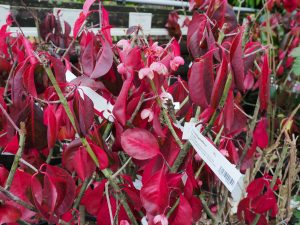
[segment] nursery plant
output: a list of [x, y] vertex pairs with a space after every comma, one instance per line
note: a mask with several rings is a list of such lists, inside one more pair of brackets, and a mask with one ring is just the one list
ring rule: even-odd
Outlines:
[[[24, 36], [21, 27], [19, 32], [13, 35], [8, 28], [16, 21], [11, 13], [0, 30], [0, 145], [2, 164], [0, 168], [0, 224], [68, 224], [131, 225], [144, 224], [155, 225], [230, 224], [276, 224], [297, 223], [296, 208], [300, 206], [296, 197], [299, 193], [299, 155], [297, 151], [299, 130], [299, 28], [298, 2], [267, 0], [260, 11], [245, 18], [243, 24], [239, 23], [240, 12], [236, 14], [226, 0], [189, 1], [193, 16], [184, 23], [188, 28], [187, 36], [182, 38], [176, 11], [170, 14], [167, 27], [175, 29], [177, 36], [172, 38], [166, 43], [160, 43], [144, 35], [143, 28], [138, 25], [127, 29], [126, 37], [114, 43], [110, 33], [109, 14], [100, 2], [85, 0], [81, 13], [73, 27], [60, 20], [60, 14], [48, 14], [39, 25], [39, 37], [33, 41]], [[180, 43], [185, 37], [191, 60], [187, 74], [177, 74], [178, 69], [186, 63], [180, 52]], [[98, 32], [94, 34], [86, 21], [91, 14], [99, 14]]]

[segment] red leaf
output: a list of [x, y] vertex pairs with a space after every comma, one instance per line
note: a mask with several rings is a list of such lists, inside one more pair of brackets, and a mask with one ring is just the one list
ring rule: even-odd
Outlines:
[[197, 13], [199, 12], [195, 12], [193, 15], [192, 19], [189, 24], [188, 28], [187, 37], [187, 46], [193, 58], [197, 58], [201, 56], [203, 54], [201, 49], [200, 47], [204, 41], [206, 30], [207, 18], [202, 14]]
[[267, 110], [269, 99], [270, 101], [270, 75], [269, 77], [270, 72], [268, 62], [268, 56], [269, 55], [265, 54], [263, 63], [259, 86], [259, 90], [260, 106], [260, 110], [263, 111]]
[[150, 179], [148, 179], [146, 183], [144, 183], [140, 192], [140, 196], [142, 203], [143, 206], [146, 210], [147, 214], [155, 215], [162, 214], [164, 213], [167, 206], [168, 206], [169, 200], [169, 191], [166, 179], [164, 172], [164, 167], [162, 167], [161, 170], [157, 171]]
[[106, 40], [105, 39], [102, 43], [102, 52], [96, 63], [96, 65], [90, 77], [94, 79], [98, 78], [104, 75], [109, 71], [112, 66], [113, 60], [113, 53], [110, 45], [108, 41]]
[[96, 165], [95, 164], [85, 149], [80, 147], [76, 152], [73, 158], [73, 161], [74, 159], [75, 163], [73, 163], [74, 168], [80, 179], [83, 181], [88, 177], [90, 177], [95, 170], [96, 169]]
[[43, 183], [43, 188], [36, 178], [39, 173], [37, 173], [32, 177], [31, 182], [31, 186], [33, 199], [36, 206], [38, 210], [49, 222], [53, 223], [57, 223], [58, 217], [69, 211], [73, 203], [75, 196], [75, 184], [71, 175], [61, 168], [44, 164], [40, 169], [40, 174], [44, 176]]
[[105, 186], [105, 184], [107, 180], [105, 179], [104, 179], [100, 182], [94, 183], [94, 189], [89, 188], [85, 193], [81, 201], [81, 204], [85, 206], [88, 213], [89, 213], [94, 216], [96, 216], [99, 210], [100, 205], [102, 198]]
[[[100, 225], [111, 225], [109, 211], [108, 205], [107, 198], [102, 198], [101, 205], [100, 203], [99, 211], [97, 217], [97, 224]], [[129, 220], [129, 219], [126, 212], [121, 204], [120, 208], [117, 215], [118, 215], [118, 219], [117, 224], [120, 224], [120, 221], [123, 220]], [[109, 199], [113, 216], [116, 215], [118, 206], [115, 198], [111, 196], [110, 195]]]
[[81, 61], [83, 69], [84, 74], [90, 77], [94, 69], [94, 65], [95, 61], [94, 56], [94, 35], [92, 32], [88, 32], [85, 36], [85, 38], [84, 39], [82, 38], [81, 42], [85, 41], [84, 45], [82, 42], [81, 44], [83, 48], [82, 49]]
[[200, 58], [199, 62], [196, 62], [192, 65], [191, 70], [190, 76], [188, 82], [189, 89], [190, 93], [190, 96], [193, 102], [200, 106], [203, 110], [207, 107], [210, 101], [212, 88], [213, 88], [214, 77], [213, 72], [213, 50], [209, 51], [205, 55]]
[[18, 218], [19, 220], [21, 216], [21, 212], [15, 207], [7, 204], [3, 205], [1, 203], [0, 208], [0, 224], [13, 223], [17, 222]]
[[92, 143], [90, 143], [90, 145], [93, 151], [97, 157], [98, 158], [99, 166], [101, 170], [107, 168], [109, 163], [109, 161], [106, 153], [103, 149], [96, 145]]
[[295, 0], [283, 0], [283, 2], [284, 8], [285, 8], [287, 12], [293, 12], [297, 7], [297, 1]]
[[86, 16], [87, 14], [88, 16], [89, 10], [91, 6], [94, 2], [96, 0], [85, 0], [83, 7], [83, 12]]
[[228, 71], [228, 64], [225, 53], [223, 52], [222, 62], [218, 70], [216, 78], [213, 86], [211, 98], [211, 107], [215, 109], [218, 105], [222, 95], [226, 81], [226, 79]]
[[47, 108], [45, 109], [44, 114], [44, 123], [47, 127], [47, 134], [48, 148], [50, 149], [54, 147], [58, 133], [57, 121], [55, 115], [54, 111], [53, 106], [49, 104]]
[[254, 83], [254, 79], [253, 75], [251, 71], [248, 71], [248, 72], [245, 77], [244, 84], [245, 89], [248, 90], [249, 90], [253, 87]]
[[131, 129], [127, 129], [121, 136], [121, 143], [122, 147], [127, 154], [132, 157], [139, 160], [144, 160], [152, 158], [157, 155], [160, 154], [159, 146], [157, 141], [153, 134], [148, 131], [144, 129], [138, 128], [135, 128]]
[[182, 195], [180, 195], [180, 199], [179, 204], [174, 213], [174, 218], [170, 224], [173, 225], [191, 225], [193, 221], [193, 214], [192, 209], [189, 203], [186, 198]]
[[277, 205], [277, 202], [274, 194], [272, 190], [270, 189], [268, 189], [266, 193], [263, 194], [263, 195], [256, 198], [251, 201], [251, 206], [254, 212], [257, 213], [261, 214], [266, 212], [274, 208], [275, 205]]
[[55, 77], [57, 81], [57, 82], [61, 83], [65, 83], [66, 81], [66, 74], [65, 76], [66, 69], [62, 61], [59, 59], [52, 56], [49, 56], [50, 60], [51, 60], [52, 66], [54, 70]]
[[33, 52], [33, 48], [31, 43], [23, 36], [20, 37], [22, 37], [21, 39], [26, 52], [31, 64], [33, 65], [34, 64], [38, 63], [38, 61], [34, 55]]
[[124, 126], [125, 126], [127, 118], [126, 112], [127, 98], [133, 80], [133, 76], [131, 76], [124, 81], [122, 88], [116, 101], [113, 110], [113, 114], [118, 121]]
[[237, 149], [234, 144], [232, 140], [222, 139], [219, 146], [219, 149], [226, 149], [229, 155], [229, 159], [231, 163], [236, 164], [237, 164], [239, 160], [239, 156], [237, 150]]
[[190, 199], [190, 203], [193, 213], [193, 222], [195, 223], [200, 220], [202, 213], [203, 207], [201, 202], [199, 198], [195, 196], [194, 196]]
[[228, 132], [230, 131], [232, 126], [234, 122], [234, 99], [233, 92], [231, 89], [228, 93], [227, 99], [225, 104], [223, 114], [224, 112], [224, 119], [225, 131]]
[[35, 71], [37, 64], [32, 64], [28, 66], [25, 73], [23, 75], [24, 86], [25, 86], [27, 90], [33, 97], [37, 97], [37, 93], [35, 85], [34, 76], [35, 78]]
[[254, 180], [248, 185], [247, 190], [247, 196], [249, 199], [253, 199], [259, 196], [263, 190], [265, 186], [268, 187], [269, 185], [269, 183], [262, 177]]
[[79, 16], [75, 22], [73, 32], [73, 38], [76, 39], [81, 27], [86, 19], [88, 15], [87, 15], [82, 12]]
[[230, 50], [230, 58], [231, 66], [233, 73], [234, 81], [236, 86], [240, 91], [244, 91], [244, 68], [243, 55], [242, 44], [243, 30], [240, 30], [240, 31], [235, 37], [232, 43]]
[[110, 31], [111, 26], [109, 22], [109, 14], [107, 10], [103, 7], [103, 6], [102, 4], [101, 11], [102, 9], [102, 14], [99, 13], [99, 16], [102, 16], [101, 20], [102, 22], [102, 29], [101, 31], [105, 38], [110, 44], [111, 46], [112, 44], [112, 39]]
[[267, 123], [267, 118], [262, 118], [258, 123], [255, 129], [253, 134], [253, 138], [256, 142], [258, 147], [262, 148], [262, 149], [267, 147], [268, 145], [268, 140]]
[[88, 96], [83, 93], [84, 100], [77, 92], [76, 100], [77, 98], [78, 104], [78, 113], [80, 130], [84, 136], [85, 135], [89, 132], [89, 130], [90, 128], [93, 123], [94, 119], [94, 106], [92, 101]]

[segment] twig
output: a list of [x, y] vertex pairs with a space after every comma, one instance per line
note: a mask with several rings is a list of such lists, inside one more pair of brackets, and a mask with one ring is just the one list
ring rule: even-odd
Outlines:
[[75, 201], [73, 207], [75, 209], [77, 209], [84, 194], [84, 193], [88, 187], [90, 183], [94, 178], [95, 180], [95, 175], [97, 174], [93, 174], [93, 175], [85, 179], [80, 189], [78, 196]]
[[0, 104], [0, 108], [2, 112], [7, 119], [18, 133], [20, 133], [20, 130], [9, 115], [2, 105], [3, 104]]
[[213, 223], [216, 224], [218, 220], [217, 219], [213, 214], [209, 208], [203, 196], [200, 195], [200, 199], [204, 210], [208, 217], [212, 219]]
[[13, 194], [12, 193], [1, 186], [0, 187], [0, 192], [2, 193], [11, 200], [28, 209], [32, 211], [37, 212], [37, 211], [34, 206], [24, 201], [18, 197]]
[[246, 137], [246, 141], [245, 146], [244, 148], [238, 164], [237, 168], [240, 168], [244, 159], [245, 158], [251, 143], [254, 129], [257, 121], [257, 117], [259, 112], [260, 104], [259, 98], [257, 98], [257, 102], [255, 108], [254, 113], [252, 117], [253, 118], [250, 124], [249, 130], [247, 135]]
[[111, 225], [113, 225], [114, 221], [114, 219], [112, 211], [112, 207], [110, 201], [108, 190], [108, 188], [109, 182], [106, 182], [105, 185], [105, 192], [107, 203], [108, 206], [110, 219]]
[[175, 203], [168, 212], [166, 216], [168, 219], [170, 217], [176, 208], [179, 204], [180, 200], [180, 198], [178, 197]]
[[111, 176], [112, 179], [116, 178], [122, 171], [122, 170], [126, 168], [126, 167], [130, 162], [132, 158], [133, 157], [129, 157], [127, 161], [123, 164], [121, 168]]
[[5, 99], [6, 97], [7, 99], [7, 94], [8, 90], [9, 82], [13, 74], [13, 72], [14, 72], [18, 62], [16, 61], [18, 60], [14, 61], [13, 65], [11, 69], [8, 77], [7, 80], [4, 91], [3, 95]]
[[20, 124], [20, 130], [19, 134], [20, 136], [19, 143], [19, 147], [14, 159], [12, 166], [7, 179], [6, 181], [5, 188], [7, 190], [9, 190], [11, 185], [13, 181], [14, 176], [15, 174], [24, 150], [26, 137], [26, 131], [25, 124], [26, 123], [22, 122]]
[[167, 126], [169, 129], [176, 142], [182, 151], [183, 147], [183, 144], [179, 138], [176, 132], [173, 127], [172, 123], [168, 115], [168, 113], [164, 107], [163, 108], [162, 103], [157, 91], [155, 84], [153, 80], [149, 79], [150, 81], [151, 87], [157, 97], [156, 99], [158, 104], [162, 110], [162, 113]]
[[[72, 125], [74, 130], [78, 133], [77, 128], [75, 122], [75, 118], [72, 113], [70, 108], [65, 97], [62, 92], [56, 80], [50, 67], [44, 61], [43, 65], [46, 72], [49, 78], [52, 83], [57, 94], [58, 95], [61, 102]], [[112, 172], [111, 171], [107, 169], [100, 170], [108, 180], [109, 179], [110, 183], [118, 195], [123, 206], [125, 210], [133, 225], [138, 225], [138, 224], [135, 217], [132, 212], [131, 209], [126, 201], [126, 196], [122, 193], [120, 188], [114, 179], [111, 179]], [[90, 156], [93, 160], [97, 167], [99, 167], [99, 163], [98, 159], [92, 149], [90, 145], [85, 137], [81, 137], [80, 139], [83, 146], [87, 151]]]
[[85, 221], [85, 206], [84, 205], [80, 205], [79, 208], [80, 221], [80, 225], [85, 225], [86, 224]]
[[145, 92], [143, 92], [137, 105], [129, 120], [126, 122], [131, 125], [134, 119], [138, 113], [142, 105], [144, 100]]
[[[227, 96], [231, 86], [232, 78], [232, 74], [230, 73], [229, 72], [226, 82], [221, 99], [219, 103], [219, 106], [217, 110], [215, 110], [215, 111], [209, 122], [209, 123], [206, 127], [203, 132], [203, 135], [206, 135], [211, 129], [216, 119], [219, 114], [221, 109], [223, 108], [226, 101]], [[191, 146], [189, 142], [186, 142], [183, 147], [183, 148], [179, 153], [171, 169], [172, 172], [176, 172], [179, 168], [188, 152]]]

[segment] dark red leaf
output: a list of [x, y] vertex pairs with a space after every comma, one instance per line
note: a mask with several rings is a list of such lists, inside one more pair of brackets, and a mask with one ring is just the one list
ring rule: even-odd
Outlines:
[[257, 213], [261, 214], [266, 212], [274, 208], [275, 205], [277, 205], [277, 202], [274, 194], [272, 190], [270, 189], [268, 189], [266, 193], [263, 194], [263, 195], [256, 198], [251, 201], [251, 206], [254, 212]]
[[37, 92], [35, 84], [35, 71], [37, 64], [32, 64], [28, 66], [25, 73], [23, 75], [23, 79], [24, 85], [27, 90], [33, 97], [37, 97]]
[[139, 160], [143, 160], [152, 158], [160, 153], [159, 146], [157, 141], [153, 134], [148, 131], [144, 129], [138, 128], [134, 128], [132, 129], [127, 129], [121, 136], [121, 143], [122, 147], [127, 154], [132, 157]]
[[170, 225], [191, 225], [193, 221], [193, 214], [192, 209], [189, 203], [186, 198], [182, 195], [180, 195], [180, 200], [175, 212], [174, 213], [174, 218], [172, 218], [172, 223], [171, 221]]
[[283, 3], [284, 7], [287, 11], [288, 12], [293, 12], [297, 7], [297, 0], [283, 0]]
[[214, 50], [212, 50], [208, 52], [205, 55], [200, 58], [199, 62], [196, 62], [192, 65], [191, 70], [190, 76], [188, 82], [189, 89], [190, 93], [190, 96], [193, 102], [200, 106], [203, 111], [207, 107], [210, 102], [211, 94], [213, 87], [214, 78], [213, 71], [213, 54]]
[[155, 215], [162, 214], [164, 213], [167, 206], [168, 206], [169, 200], [169, 191], [166, 179], [164, 172], [164, 167], [163, 167], [158, 171], [149, 179], [148, 179], [146, 183], [144, 183], [140, 192], [140, 196], [143, 206], [146, 210], [147, 214]]
[[88, 96], [83, 93], [84, 100], [79, 94], [77, 94], [78, 108], [78, 113], [80, 130], [84, 136], [85, 135], [88, 133], [91, 126], [94, 120], [94, 106], [92, 101]]
[[[82, 51], [81, 59], [83, 71], [85, 75], [90, 76], [91, 76], [92, 73], [94, 69], [95, 60], [94, 57], [94, 35], [92, 32], [88, 32], [85, 36], [85, 43], [83, 48]], [[82, 40], [83, 42], [83, 39]]]
[[88, 177], [90, 177], [95, 170], [96, 169], [96, 165], [95, 164], [87, 152], [84, 148], [80, 147], [76, 152], [74, 155], [73, 160], [75, 161], [73, 164], [75, 170], [81, 180], [83, 181]]
[[235, 85], [239, 90], [243, 92], [245, 88], [244, 87], [244, 68], [243, 55], [242, 44], [243, 30], [240, 30], [238, 34], [235, 37], [232, 43], [230, 50], [230, 61], [234, 79]]
[[218, 105], [222, 95], [226, 81], [228, 70], [228, 64], [226, 56], [224, 52], [223, 51], [222, 62], [218, 70], [216, 78], [213, 86], [211, 98], [211, 106], [212, 108], [216, 108]]
[[[100, 225], [111, 225], [109, 211], [108, 205], [107, 198], [102, 198], [102, 199], [98, 213], [97, 218], [97, 224]], [[125, 220], [129, 221], [127, 214], [122, 205], [121, 205], [119, 210], [118, 213], [118, 219], [117, 224], [120, 224], [120, 221]], [[115, 215], [116, 215], [117, 210], [118, 206], [115, 198], [111, 196], [110, 195], [109, 200], [111, 206], [112, 214]]]
[[104, 179], [100, 182], [94, 183], [94, 189], [89, 188], [85, 193], [81, 201], [81, 204], [85, 206], [88, 213], [89, 213], [94, 216], [97, 216], [98, 210], [99, 212], [100, 204], [102, 199], [106, 181], [108, 180]]
[[40, 213], [51, 223], [58, 223], [58, 217], [62, 215], [68, 211], [71, 207], [73, 203], [75, 196], [75, 184], [71, 175], [61, 168], [44, 164], [41, 168], [40, 176], [43, 175], [43, 187], [40, 183], [36, 178], [39, 173], [37, 173], [33, 176], [31, 180], [31, 184], [32, 194], [35, 205]]
[[124, 81], [122, 88], [116, 101], [113, 110], [113, 114], [118, 121], [124, 126], [125, 126], [127, 118], [126, 111], [127, 100], [128, 94], [132, 84], [133, 78], [133, 76], [131, 76]]
[[263, 178], [257, 178], [250, 183], [247, 188], [247, 196], [249, 199], [253, 199], [257, 197], [262, 194], [262, 192], [265, 186], [267, 187], [270, 184]]
[[234, 99], [233, 92], [231, 89], [228, 93], [227, 99], [225, 104], [223, 112], [224, 114], [224, 121], [225, 131], [228, 132], [230, 131], [232, 126], [234, 122]]
[[66, 69], [62, 61], [59, 59], [52, 56], [49, 56], [49, 57], [51, 61], [55, 76], [55, 77], [57, 81], [57, 82], [61, 83], [65, 83], [66, 81], [66, 77], [65, 72], [66, 74]]
[[104, 75], [109, 71], [112, 66], [113, 60], [113, 53], [110, 45], [108, 41], [106, 40], [105, 39], [102, 43], [102, 52], [100, 56], [97, 60], [95, 67], [90, 77], [94, 79], [98, 78]]
[[254, 77], [251, 71], [248, 71], [248, 72], [245, 77], [244, 84], [245, 90], [250, 90], [254, 85]]
[[96, 145], [92, 143], [90, 143], [90, 145], [93, 151], [97, 157], [98, 158], [99, 166], [101, 170], [107, 168], [109, 163], [109, 161], [106, 153], [103, 149]]
[[202, 14], [197, 13], [196, 11], [193, 15], [192, 19], [189, 24], [188, 28], [187, 37], [187, 46], [193, 58], [197, 58], [201, 56], [203, 54], [201, 49], [200, 47], [203, 43], [206, 31], [207, 18]]
[[203, 207], [201, 202], [199, 198], [195, 196], [193, 196], [190, 200], [190, 202], [189, 202], [192, 209], [193, 217], [193, 222], [196, 223], [201, 218]]
[[54, 147], [57, 137], [58, 131], [57, 122], [54, 111], [54, 107], [53, 106], [49, 104], [47, 108], [45, 109], [44, 114], [44, 123], [47, 127], [47, 134], [48, 148], [50, 149]]
[[268, 56], [269, 55], [265, 54], [262, 68], [261, 73], [259, 87], [260, 108], [261, 111], [263, 111], [267, 110], [268, 105], [270, 98], [270, 72], [268, 60]]
[[262, 148], [262, 149], [267, 147], [268, 145], [268, 139], [267, 122], [267, 118], [261, 118], [261, 119], [257, 124], [254, 131], [253, 136], [253, 138], [256, 142], [258, 147]]

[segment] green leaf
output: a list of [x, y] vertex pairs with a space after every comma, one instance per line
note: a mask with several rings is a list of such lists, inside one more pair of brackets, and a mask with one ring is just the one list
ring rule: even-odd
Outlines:
[[296, 58], [300, 57], [300, 46], [298, 47], [293, 49], [291, 53], [289, 54], [293, 57]]
[[[300, 56], [296, 58], [295, 59], [293, 63], [292, 70], [293, 72], [296, 76], [300, 76]], [[300, 52], [299, 53], [300, 55]]]

